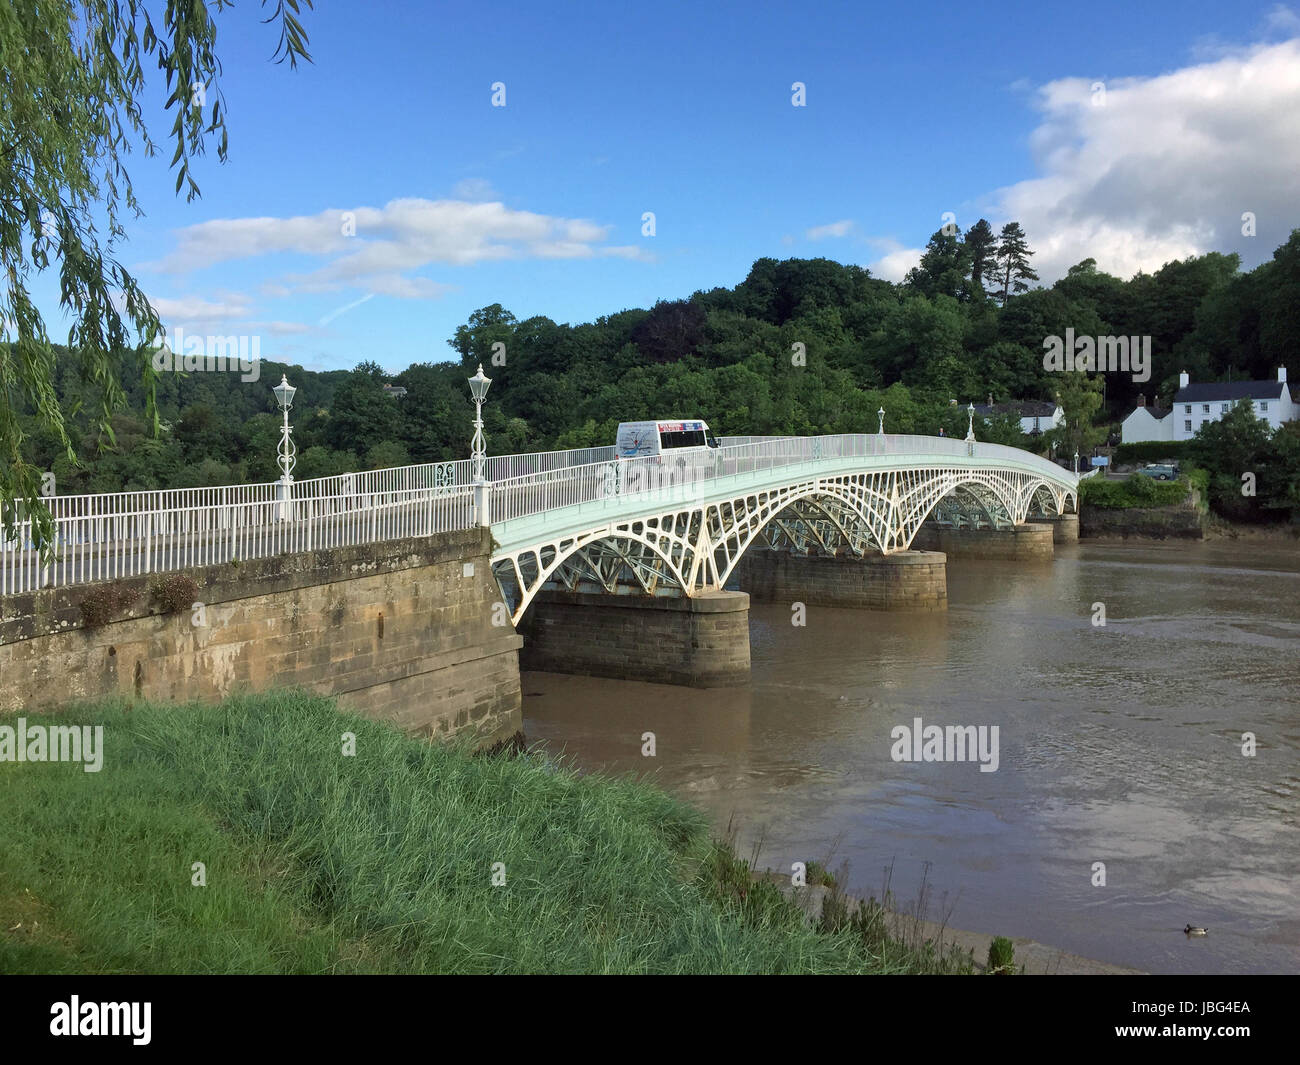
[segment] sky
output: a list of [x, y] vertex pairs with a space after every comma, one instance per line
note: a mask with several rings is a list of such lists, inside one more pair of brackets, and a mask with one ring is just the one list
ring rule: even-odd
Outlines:
[[[1236, 0], [1144, 0], [937, 5], [924, 3], [516, 3], [326, 0], [304, 15], [313, 65], [273, 64], [277, 33], [251, 1], [217, 15], [230, 146], [226, 165], [211, 150], [193, 170], [204, 195], [191, 203], [175, 195], [169, 152], [128, 165], [146, 216], [131, 221], [118, 257], [136, 273], [171, 333], [257, 336], [262, 356], [318, 369], [349, 368], [366, 359], [391, 370], [454, 357], [446, 342], [475, 309], [498, 302], [521, 320], [536, 314], [572, 324], [743, 280], [755, 259], [824, 256], [898, 281], [943, 224], [1022, 222], [1044, 284], [1087, 256], [1121, 277], [1206, 251], [1238, 252], [1246, 269], [1264, 261], [1300, 222], [1300, 7]], [[168, 140], [159, 79], [151, 80], [145, 106], [156, 141]], [[52, 282], [42, 294], [53, 323], [60, 320]]]

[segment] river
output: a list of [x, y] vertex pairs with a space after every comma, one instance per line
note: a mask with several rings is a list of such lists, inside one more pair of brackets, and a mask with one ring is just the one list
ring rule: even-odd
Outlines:
[[[1293, 542], [1093, 542], [1058, 549], [1050, 566], [950, 560], [947, 613], [909, 614], [808, 607], [806, 626], [794, 627], [789, 604], [751, 605], [752, 682], [741, 690], [704, 690], [539, 673], [524, 674], [525, 736], [589, 770], [646, 774], [707, 812], [719, 834], [734, 823], [741, 854], [760, 844], [759, 864], [788, 871], [794, 860], [846, 863], [850, 893], [879, 896], [886, 865], [900, 905], [915, 900], [927, 868], [933, 895], [928, 914], [950, 926], [1034, 939], [1079, 955], [1158, 973], [1300, 972], [1300, 548]], [[999, 768], [983, 773], [975, 762], [904, 762], [891, 759], [891, 730], [919, 718], [929, 724], [999, 726]], [[1209, 936], [1192, 940], [1181, 933], [1186, 923], [1209, 927]], [[641, 756], [644, 732], [655, 733], [656, 757]], [[1255, 757], [1241, 753], [1247, 731], [1258, 737]], [[1093, 625], [1097, 603], [1104, 604], [1105, 625]], [[1097, 862], [1105, 864], [1105, 886], [1095, 885]]]

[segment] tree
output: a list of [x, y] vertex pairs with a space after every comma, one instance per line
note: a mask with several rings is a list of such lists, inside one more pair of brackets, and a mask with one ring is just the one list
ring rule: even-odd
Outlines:
[[1081, 372], [1069, 372], [1057, 375], [1058, 390], [1056, 398], [1063, 410], [1064, 424], [1043, 434], [1043, 442], [1050, 447], [1053, 443], [1062, 458], [1072, 458], [1074, 453], [1079, 453], [1082, 470], [1093, 449], [1107, 436], [1105, 428], [1094, 424], [1093, 419], [1102, 406], [1102, 381]]
[[691, 300], [659, 301], [633, 332], [632, 340], [647, 358], [656, 363], [674, 362], [694, 353], [705, 339], [706, 312], [701, 304]]
[[1034, 253], [1028, 249], [1027, 239], [1019, 222], [1009, 222], [1003, 226], [995, 256], [1001, 285], [1001, 294], [997, 297], [1004, 307], [1011, 295], [1028, 291], [1028, 281], [1038, 281], [1038, 274], [1029, 266], [1029, 259]]
[[[33, 275], [57, 267], [63, 308], [72, 320], [68, 341], [80, 377], [93, 391], [97, 425], [111, 444], [111, 415], [124, 404], [121, 356], [130, 354], [129, 371], [143, 383], [146, 414], [153, 436], [159, 431], [151, 351], [162, 332], [159, 318], [133, 276], [117, 259], [119, 243], [126, 239], [123, 215], [142, 213], [124, 164], [134, 142], [150, 157], [158, 153], [144, 114], [145, 63], [153, 59], [168, 91], [162, 112], [176, 114], [170, 132], [177, 195], [184, 185], [188, 201], [200, 194], [190, 164], [215, 137], [219, 161], [226, 161], [227, 138], [213, 15], [223, 4], [168, 3], [162, 26], [155, 26], [142, 0], [10, 0], [0, 7], [0, 55], [4, 55], [5, 85], [0, 95], [0, 325], [7, 344], [0, 345], [0, 518], [10, 530], [20, 509], [36, 518], [36, 537], [44, 544], [53, 532], [48, 513], [39, 501], [40, 470], [27, 457], [18, 406], [30, 406], [38, 426], [54, 434], [69, 461], [76, 459], [66, 413], [56, 394], [55, 348], [27, 287]], [[270, 20], [280, 24], [276, 61], [310, 61], [297, 0], [277, 0]]]
[[370, 446], [378, 442], [394, 439], [400, 435], [402, 416], [399, 405], [402, 401], [389, 396], [382, 391], [383, 371], [374, 363], [362, 363], [336, 391], [324, 433], [326, 443], [336, 450]]
[[[1222, 514], [1236, 520], [1258, 518], [1261, 500], [1257, 492], [1260, 472], [1269, 468], [1271, 433], [1267, 423], [1255, 415], [1252, 401], [1243, 398], [1220, 418], [1204, 424], [1188, 444], [1188, 458], [1191, 463], [1208, 471], [1210, 475], [1209, 489], [1210, 503]], [[1257, 484], [1255, 496], [1242, 494], [1243, 474], [1252, 474]], [[1275, 478], [1265, 476], [1264, 488], [1279, 489]]]
[[918, 266], [909, 271], [905, 281], [906, 286], [930, 298], [940, 295], [947, 295], [962, 301], [970, 296], [967, 278], [971, 270], [968, 246], [961, 241], [958, 232], [948, 233], [940, 229], [932, 234]]
[[980, 218], [965, 235], [964, 241], [970, 265], [970, 276], [973, 283], [973, 294], [978, 297], [984, 293], [983, 282], [985, 277], [992, 279], [996, 277], [997, 261], [996, 257], [997, 239], [987, 219]]

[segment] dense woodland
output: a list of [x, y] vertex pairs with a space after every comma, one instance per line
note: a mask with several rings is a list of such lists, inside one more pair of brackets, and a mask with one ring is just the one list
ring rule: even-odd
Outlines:
[[[113, 417], [114, 441], [76, 431], [77, 465], [27, 416], [26, 458], [56, 473], [59, 493], [223, 484], [274, 479], [279, 420], [271, 390], [284, 371], [299, 389], [293, 411], [299, 479], [358, 469], [465, 457], [473, 414], [465, 379], [480, 361], [493, 382], [484, 414], [491, 454], [610, 444], [618, 421], [667, 416], [703, 416], [719, 435], [873, 432], [883, 405], [887, 431], [965, 435], [967, 402], [1059, 398], [1069, 422], [1065, 429], [1030, 440], [1009, 417], [978, 426], [978, 436], [1064, 457], [1108, 441], [1140, 392], [1169, 404], [1181, 369], [1195, 380], [1273, 378], [1279, 364], [1300, 371], [1300, 229], [1264, 265], [1242, 273], [1237, 256], [1211, 253], [1124, 280], [1099, 271], [1088, 258], [1050, 287], [1038, 286], [1026, 237], [1014, 222], [997, 234], [983, 220], [965, 233], [934, 233], [921, 262], [900, 285], [873, 278], [867, 269], [823, 259], [759, 259], [743, 282], [570, 326], [539, 316], [520, 321], [499, 303], [481, 308], [449, 340], [449, 361], [415, 364], [390, 377], [378, 364], [382, 351], [359, 352], [356, 370], [318, 373], [265, 361], [257, 382], [242, 382], [238, 373], [161, 373], [156, 384], [162, 435], [148, 433], [139, 370], [125, 368], [126, 405]], [[1069, 328], [1079, 335], [1151, 335], [1154, 363], [1150, 381], [1138, 385], [1129, 374], [1050, 373], [1043, 368], [1044, 339]], [[84, 391], [73, 357], [62, 360], [57, 388], [66, 411]], [[400, 400], [383, 393], [385, 382], [408, 389]]]

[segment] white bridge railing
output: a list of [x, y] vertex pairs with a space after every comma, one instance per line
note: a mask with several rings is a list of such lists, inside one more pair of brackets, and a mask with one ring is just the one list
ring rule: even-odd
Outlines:
[[1048, 461], [1018, 449], [948, 438], [857, 434], [808, 438], [726, 438], [721, 448], [688, 456], [616, 460], [614, 447], [492, 457], [484, 462], [484, 485], [477, 500], [471, 459], [340, 475], [294, 482], [287, 498], [280, 482], [220, 487], [52, 497], [45, 500], [53, 521], [54, 539], [45, 552], [36, 549], [31, 518], [19, 515], [10, 535], [0, 526], [0, 596], [71, 584], [119, 578], [465, 529], [483, 522], [482, 503], [495, 523], [618, 495], [625, 497], [672, 487], [703, 486], [724, 478], [827, 460], [884, 456], [1013, 462], [1073, 488], [1075, 476]]

